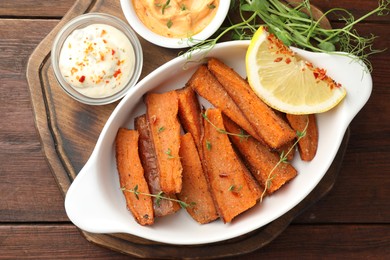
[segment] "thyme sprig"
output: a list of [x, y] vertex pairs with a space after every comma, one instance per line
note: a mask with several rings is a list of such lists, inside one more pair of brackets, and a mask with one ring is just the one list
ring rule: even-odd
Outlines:
[[239, 134], [237, 133], [233, 133], [229, 132], [224, 129], [218, 127], [210, 121], [210, 120], [205, 113], [201, 113], [203, 118], [215, 128], [217, 132], [224, 134], [235, 136], [237, 136], [241, 138], [245, 138], [246, 139], [250, 137], [250, 135], [248, 134], [244, 134], [243, 130], [242, 132], [241, 130]]
[[[362, 60], [367, 66], [369, 71], [372, 71], [372, 66], [369, 60], [369, 56], [384, 51], [374, 49], [373, 44], [376, 36], [372, 35], [366, 37], [360, 36], [354, 26], [373, 15], [383, 16], [389, 14], [390, 10], [390, 0], [378, 0], [378, 7], [359, 18], [356, 20], [352, 13], [346, 9], [342, 8], [333, 8], [325, 12], [322, 16], [317, 19], [313, 17], [310, 0], [304, 0], [299, 4], [295, 6], [288, 5], [284, 2], [279, 0], [240, 0], [238, 6], [240, 21], [236, 23], [229, 18], [228, 19], [231, 25], [221, 30], [214, 39], [210, 39], [198, 42], [185, 53], [186, 58], [190, 59], [195, 52], [205, 50], [206, 55], [215, 45], [221, 38], [231, 32], [231, 40], [238, 40], [251, 39], [256, 31], [260, 26], [267, 26], [268, 30], [281, 40], [288, 46], [294, 46], [316, 52], [323, 52], [328, 53], [343, 52], [352, 57]], [[330, 14], [335, 14], [341, 21], [345, 23], [342, 28], [321, 28], [321, 23]]]
[[134, 188], [130, 189], [128, 189], [124, 187], [121, 188], [122, 191], [129, 192], [133, 193], [137, 199], [139, 199], [139, 195], [143, 195], [151, 197], [156, 198], [156, 204], [159, 205], [162, 200], [166, 200], [174, 202], [177, 202], [182, 208], [186, 209], [186, 208], [195, 206], [195, 202], [187, 203], [181, 200], [180, 200], [165, 196], [164, 192], [162, 191], [156, 194], [152, 194], [143, 192], [140, 192], [138, 188], [138, 185], [135, 185]]
[[293, 150], [299, 142], [305, 135], [306, 137], [307, 129], [307, 128], [309, 124], [309, 117], [307, 117], [307, 121], [305, 127], [302, 131], [298, 131], [296, 132], [297, 138], [296, 140], [286, 153], [282, 152], [280, 155], [279, 160], [271, 170], [269, 173], [265, 182], [265, 186], [260, 198], [260, 203], [261, 203], [267, 191], [272, 184], [272, 180], [276, 177], [273, 173], [280, 164], [284, 163], [288, 163], [288, 156]]

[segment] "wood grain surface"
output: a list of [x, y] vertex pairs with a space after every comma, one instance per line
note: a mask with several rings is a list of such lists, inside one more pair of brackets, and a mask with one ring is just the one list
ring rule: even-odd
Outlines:
[[[130, 259], [122, 254], [97, 246], [86, 241], [69, 221], [63, 207], [63, 197], [45, 157], [35, 125], [28, 85], [26, 79], [26, 68], [29, 57], [35, 48], [52, 30], [73, 4], [73, 0], [53, 1], [13, 1], [3, 0], [0, 4], [0, 110], [1, 118], [0, 135], [0, 259], [33, 258], [38, 259], [73, 258]], [[370, 99], [364, 108], [350, 124], [351, 136], [341, 169], [336, 182], [330, 193], [296, 219], [280, 236], [267, 246], [248, 255], [231, 259], [257, 259], [261, 257], [279, 258], [298, 257], [305, 259], [318, 258], [367, 258], [384, 259], [390, 254], [390, 204], [389, 200], [390, 190], [389, 136], [390, 92], [389, 88], [390, 74], [389, 67], [390, 55], [388, 51], [372, 57], [374, 89]], [[372, 18], [356, 27], [362, 35], [374, 34], [380, 36], [376, 40], [376, 48], [386, 48], [390, 46], [389, 16]], [[366, 0], [357, 2], [342, 0], [340, 1], [311, 1], [323, 10], [336, 6], [340, 6], [350, 9], [357, 17], [375, 7], [376, 1]], [[159, 57], [150, 59], [148, 68], [152, 70], [176, 55], [175, 51], [157, 48], [146, 48], [144, 56]], [[338, 20], [332, 20], [332, 25], [338, 25]]]

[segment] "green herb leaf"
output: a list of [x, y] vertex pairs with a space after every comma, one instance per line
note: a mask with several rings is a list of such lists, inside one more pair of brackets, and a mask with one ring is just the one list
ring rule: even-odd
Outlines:
[[213, 4], [209, 4], [208, 7], [210, 9], [214, 9], [217, 7]]
[[173, 24], [170, 18], [167, 23], [167, 27], [170, 28], [171, 28]]
[[212, 147], [212, 143], [211, 145], [210, 141], [206, 140], [206, 146], [207, 150], [209, 150], [210, 151]]
[[167, 0], [165, 4], [162, 5], [162, 13], [164, 16], [165, 9], [169, 7], [170, 1], [171, 0]]
[[323, 50], [328, 52], [332, 52], [336, 50], [336, 49], [335, 45], [331, 42], [322, 42], [318, 44], [318, 47]]
[[165, 154], [167, 154], [169, 159], [175, 158], [172, 154], [172, 152], [170, 148], [168, 148], [166, 152], [165, 150]]

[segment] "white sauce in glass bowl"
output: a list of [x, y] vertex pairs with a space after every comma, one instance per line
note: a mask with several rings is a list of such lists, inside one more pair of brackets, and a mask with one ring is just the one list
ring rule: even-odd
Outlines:
[[101, 98], [113, 95], [123, 89], [134, 73], [135, 65], [135, 55], [133, 47], [128, 38], [120, 31], [112, 26], [103, 24], [93, 24], [84, 28], [76, 30], [66, 39], [61, 50], [59, 60], [59, 66], [61, 73], [66, 81], [77, 91], [86, 96], [94, 98]]

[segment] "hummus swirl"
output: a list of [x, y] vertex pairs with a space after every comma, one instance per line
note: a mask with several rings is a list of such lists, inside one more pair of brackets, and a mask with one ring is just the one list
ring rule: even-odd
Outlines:
[[144, 25], [154, 32], [160, 35], [171, 38], [188, 38], [200, 32], [209, 24], [216, 14], [220, 0], [132, 0], [135, 11], [137, 15]]

